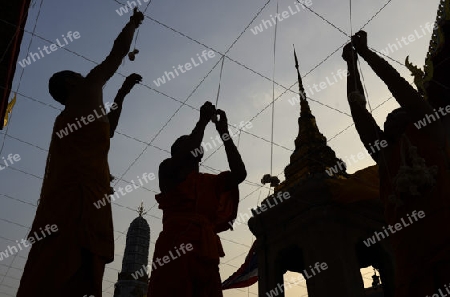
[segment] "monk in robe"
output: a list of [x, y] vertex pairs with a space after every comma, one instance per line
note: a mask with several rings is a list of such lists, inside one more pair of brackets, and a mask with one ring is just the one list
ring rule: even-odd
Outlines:
[[[161, 210], [163, 210], [163, 229], [156, 242], [148, 291], [147, 296], [158, 297], [222, 297], [221, 281], [219, 270], [219, 258], [225, 255], [217, 233], [231, 229], [231, 222], [236, 218], [239, 199], [238, 185], [246, 179], [246, 170], [239, 153], [230, 136], [225, 112], [217, 110], [210, 102], [206, 102], [200, 109], [200, 119], [190, 135], [182, 136], [175, 141], [171, 148], [171, 157], [161, 163], [159, 169], [159, 182], [161, 193], [155, 196]], [[199, 172], [199, 163], [204, 154], [201, 144], [205, 128], [211, 119], [215, 124], [217, 130], [223, 141], [230, 169], [217, 175], [208, 174]]]
[[[110, 203], [98, 209], [93, 204], [111, 192], [108, 156], [110, 140], [117, 125], [124, 97], [141, 78], [138, 74], [133, 74], [128, 77], [119, 91], [111, 108], [111, 112], [106, 114], [103, 104], [102, 88], [119, 67], [123, 58], [127, 55], [135, 32], [143, 20], [143, 14], [136, 11], [115, 41], [111, 52], [103, 62], [91, 70], [86, 77], [71, 71], [64, 71], [54, 74], [49, 81], [49, 91], [53, 98], [66, 107], [55, 120], [38, 208], [28, 238], [35, 238], [28, 257], [16, 296], [21, 297], [38, 296], [55, 297], [68, 296], [72, 297], [93, 296], [102, 297], [102, 281], [105, 265], [113, 261], [114, 255], [114, 244], [112, 214]], [[37, 241], [34, 234], [39, 234], [47, 224], [57, 226], [57, 232]]]
[[[419, 129], [413, 124], [428, 115], [434, 114], [433, 109], [407, 81], [402, 78], [396, 70], [367, 46], [367, 34], [361, 31], [352, 37], [352, 42], [344, 48], [343, 58], [347, 61], [350, 74], [348, 78], [348, 98], [355, 125], [363, 143], [379, 166], [380, 188], [380, 196], [385, 206], [385, 215], [387, 223], [392, 226], [399, 224], [402, 228], [391, 231], [389, 236], [394, 250], [396, 282], [396, 297], [433, 296], [449, 282], [450, 260], [450, 186], [449, 163], [450, 157], [448, 140], [442, 123], [439, 119]], [[366, 108], [366, 102], [356, 65], [358, 53], [386, 84], [400, 106], [389, 114], [384, 124], [384, 131], [380, 129], [370, 112]], [[420, 210], [424, 214], [417, 220], [417, 214]], [[386, 141], [384, 147], [379, 145], [382, 141]], [[416, 210], [416, 217], [411, 217]]]

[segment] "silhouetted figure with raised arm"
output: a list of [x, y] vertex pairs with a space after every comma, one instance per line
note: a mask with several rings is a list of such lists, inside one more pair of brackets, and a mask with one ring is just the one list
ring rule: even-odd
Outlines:
[[[414, 124], [428, 115], [434, 114], [433, 108], [407, 81], [402, 78], [396, 70], [367, 46], [367, 34], [360, 30], [352, 39], [352, 43], [344, 47], [343, 58], [347, 61], [349, 73], [347, 85], [348, 98], [355, 125], [363, 143], [379, 166], [380, 186], [380, 195], [385, 207], [386, 220], [389, 225], [396, 226], [389, 234], [394, 250], [396, 272], [396, 297], [424, 296], [435, 294], [447, 284], [450, 267], [450, 202], [449, 147], [442, 123], [439, 119], [419, 129]], [[384, 131], [380, 129], [372, 115], [366, 108], [366, 101], [356, 64], [358, 59], [357, 53], [364, 58], [374, 71], [385, 83], [401, 107], [391, 112], [384, 123]]]
[[[155, 196], [161, 210], [163, 210], [163, 229], [158, 238], [156, 243], [148, 292], [148, 296], [182, 297], [222, 297], [221, 281], [219, 271], [219, 259], [225, 255], [217, 233], [231, 229], [231, 222], [236, 218], [239, 199], [238, 185], [246, 179], [246, 170], [239, 153], [230, 136], [225, 112], [215, 109], [211, 102], [207, 102], [200, 108], [200, 118], [191, 134], [182, 136], [175, 141], [171, 148], [171, 158], [164, 160], [159, 166], [159, 182], [161, 193]], [[205, 128], [212, 118], [217, 130], [223, 141], [230, 169], [217, 175], [208, 174], [199, 172], [199, 164], [203, 156], [203, 151], [201, 144]]]
[[[57, 297], [66, 296], [71, 297], [102, 296], [102, 282], [105, 265], [114, 260], [114, 242], [111, 204], [98, 208], [93, 204], [111, 192], [108, 154], [110, 142], [118, 123], [124, 98], [136, 83], [140, 82], [142, 78], [136, 74], [128, 76], [118, 92], [110, 112], [106, 113], [103, 102], [102, 87], [113, 75], [128, 52], [135, 32], [143, 20], [143, 14], [136, 11], [115, 41], [111, 52], [103, 62], [90, 71], [86, 77], [71, 71], [56, 72], [49, 80], [49, 91], [53, 98], [66, 107], [55, 120], [39, 202], [28, 239], [32, 246], [25, 266], [17, 296], [22, 297], [36, 296]], [[47, 230], [47, 226], [52, 226], [51, 231], [42, 236], [42, 230]]]

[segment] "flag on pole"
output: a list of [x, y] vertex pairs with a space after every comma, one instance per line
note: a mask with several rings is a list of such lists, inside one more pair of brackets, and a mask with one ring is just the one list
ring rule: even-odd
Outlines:
[[241, 288], [248, 287], [254, 284], [258, 281], [258, 269], [257, 254], [255, 248], [257, 243], [256, 239], [251, 247], [249, 252], [246, 257], [245, 261], [238, 270], [234, 273], [226, 280], [222, 284], [222, 290], [230, 289], [235, 288]]

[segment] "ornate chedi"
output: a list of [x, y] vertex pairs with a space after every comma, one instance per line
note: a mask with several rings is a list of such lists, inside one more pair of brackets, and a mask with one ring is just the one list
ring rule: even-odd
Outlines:
[[[312, 113], [306, 98], [299, 69], [298, 61], [296, 53], [294, 48], [295, 65], [297, 72], [299, 86], [300, 104], [300, 117], [298, 118], [299, 132], [295, 142], [295, 149], [290, 158], [290, 163], [285, 169], [285, 173], [286, 181], [275, 190], [280, 190], [285, 187], [297, 183], [306, 178], [317, 175], [322, 176], [325, 174], [325, 170], [335, 166], [343, 161], [336, 157], [335, 153], [327, 144], [326, 138], [322, 135], [317, 126], [315, 118]], [[342, 170], [338, 167], [339, 172], [335, 176], [337, 177], [346, 176], [345, 167]]]
[[147, 272], [150, 236], [150, 228], [146, 220], [142, 217], [144, 213], [143, 203], [138, 209], [139, 216], [132, 221], [130, 225], [127, 233], [125, 250], [122, 263], [122, 269], [118, 276], [118, 280], [115, 286], [114, 297], [145, 297], [147, 293], [148, 283], [148, 276]]
[[[369, 247], [362, 242], [386, 226], [383, 206], [379, 198], [379, 184], [377, 168], [373, 166], [352, 174], [347, 174], [343, 163], [328, 145], [325, 137], [320, 133], [304, 92], [296, 55], [294, 50], [299, 86], [301, 112], [298, 120], [299, 132], [295, 142], [295, 150], [290, 158], [290, 163], [285, 169], [285, 181], [275, 187], [274, 194], [265, 199], [253, 214], [249, 222], [250, 229], [257, 238], [256, 252], [258, 256], [258, 274], [259, 296], [285, 296], [283, 274], [288, 271], [301, 273], [305, 279], [309, 297], [350, 296], [393, 296], [394, 276], [391, 247], [388, 240], [380, 241]], [[382, 285], [371, 292], [365, 291], [360, 269], [371, 266], [379, 269]]]

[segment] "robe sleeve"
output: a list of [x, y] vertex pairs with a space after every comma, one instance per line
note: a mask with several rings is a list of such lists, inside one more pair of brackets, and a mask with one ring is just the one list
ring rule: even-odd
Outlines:
[[231, 177], [231, 171], [221, 172], [217, 177], [217, 188], [219, 199], [217, 214], [217, 218], [215, 224], [215, 232], [218, 233], [232, 229], [232, 222], [236, 219], [239, 201], [239, 190], [237, 184], [230, 189], [226, 190], [225, 189], [228, 182]]

